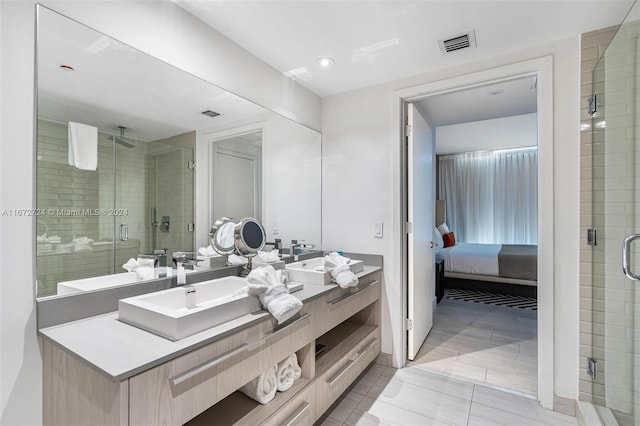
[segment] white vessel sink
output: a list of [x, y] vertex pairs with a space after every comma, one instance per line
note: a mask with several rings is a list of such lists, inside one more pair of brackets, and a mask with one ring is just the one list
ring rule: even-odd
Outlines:
[[[99, 290], [122, 285], [131, 284], [143, 281], [147, 279], [156, 279], [164, 277], [171, 277], [177, 275], [177, 270], [163, 267], [161, 268], [155, 268], [153, 277], [149, 277], [145, 279], [140, 278], [136, 272], [129, 272], [106, 275], [69, 281], [59, 282], [57, 285], [57, 294], [62, 295], [71, 294], [88, 291]], [[185, 269], [186, 275], [197, 271], [195, 270]]]
[[62, 295], [103, 289], [116, 286], [138, 282], [139, 280], [135, 272], [128, 272], [124, 273], [120, 273], [70, 281], [60, 282], [57, 285], [57, 294]]
[[[233, 293], [247, 285], [245, 279], [231, 276], [180, 287], [119, 300], [118, 316], [119, 320], [175, 341], [199, 332], [261, 309], [259, 298], [245, 294], [233, 296]], [[185, 290], [189, 288], [196, 288], [196, 306], [192, 308], [187, 308]]]
[[[285, 265], [290, 280], [303, 283], [319, 285], [326, 285], [331, 284], [331, 279], [332, 279], [330, 271], [326, 269], [324, 257], [318, 257], [307, 260], [291, 263]], [[357, 273], [363, 271], [363, 261], [351, 259], [349, 263], [349, 267], [353, 273]]]

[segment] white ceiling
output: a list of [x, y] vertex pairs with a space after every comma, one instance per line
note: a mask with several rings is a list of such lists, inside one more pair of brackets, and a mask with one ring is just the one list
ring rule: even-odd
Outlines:
[[[283, 0], [257, 1], [172, 0], [179, 5], [281, 72], [291, 76], [321, 97], [467, 63], [577, 35], [581, 33], [621, 23], [633, 0], [591, 0], [427, 1], [383, 0], [379, 1]], [[475, 29], [477, 48], [442, 56], [437, 45], [437, 40]], [[335, 58], [335, 65], [323, 70], [316, 61], [321, 55]]]
[[[328, 95], [465, 63], [620, 23], [632, 0], [508, 1], [317, 1], [244, 1], [172, 0], [187, 10], [282, 72], [291, 76], [320, 96]], [[91, 123], [101, 128], [117, 130], [117, 126], [127, 126], [127, 136], [153, 140], [192, 130], [220, 125], [226, 121], [263, 113], [264, 109], [51, 12], [49, 17], [41, 17], [39, 44], [39, 115], [50, 119]], [[487, 119], [535, 111], [535, 93], [529, 92], [530, 83], [526, 79], [519, 85], [515, 82], [501, 83], [504, 94], [490, 98], [487, 94], [494, 86], [429, 98], [421, 103], [433, 126]], [[478, 48], [442, 56], [435, 40], [471, 29], [475, 30]], [[321, 69], [315, 60], [326, 54], [337, 61], [329, 69]], [[222, 114], [214, 119], [198, 114], [207, 108]], [[71, 73], [58, 69], [61, 64], [72, 64], [77, 70]]]
[[537, 85], [533, 77], [525, 77], [507, 81], [503, 81], [428, 97], [416, 102], [429, 123], [433, 127], [463, 123], [533, 113], [537, 112]]
[[[125, 136], [149, 141], [161, 139], [199, 129], [218, 127], [256, 117], [263, 117], [269, 111], [257, 105], [106, 36], [94, 30], [47, 9], [42, 9], [39, 16], [38, 59], [38, 117], [61, 122], [74, 121], [90, 124], [102, 130], [110, 130], [118, 134], [118, 126], [126, 126]], [[208, 109], [221, 114], [213, 118], [200, 114]], [[75, 71], [64, 71], [59, 65], [71, 65]]]

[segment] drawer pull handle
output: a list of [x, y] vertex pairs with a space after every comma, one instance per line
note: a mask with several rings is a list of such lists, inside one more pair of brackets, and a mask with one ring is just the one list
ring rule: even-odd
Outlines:
[[265, 334], [265, 337], [263, 338], [263, 342], [268, 340], [279, 334], [296, 325], [310, 318], [311, 314], [309, 313], [305, 313], [295, 320], [288, 324], [278, 329], [273, 330]]
[[368, 349], [374, 345], [377, 339], [373, 338], [368, 341], [368, 343], [357, 353], [355, 358], [351, 360], [346, 364], [339, 370], [328, 380], [328, 384], [331, 386], [343, 376], [361, 357], [365, 354]]
[[308, 412], [310, 407], [310, 403], [305, 401], [303, 401], [303, 402], [300, 406], [296, 412], [286, 419], [285, 420], [282, 424], [284, 426], [291, 426], [295, 424], [298, 420], [299, 419]]
[[234, 349], [220, 355], [178, 376], [170, 379], [171, 385], [174, 387], [179, 385], [186, 381], [227, 360], [245, 351], [249, 348], [249, 344], [246, 343]]
[[312, 314], [306, 313], [294, 321], [279, 329], [271, 332], [261, 339], [251, 343], [245, 343], [234, 349], [222, 354], [217, 357], [195, 367], [178, 376], [170, 379], [171, 385], [175, 387], [192, 378], [241, 353], [248, 350], [252, 350], [260, 346], [271, 338], [297, 324], [309, 318]]
[[350, 293], [347, 293], [331, 301], [326, 302], [332, 306], [345, 300], [374, 285], [378, 283], [380, 281], [376, 280], [364, 286], [360, 287], [359, 287], [354, 291]]

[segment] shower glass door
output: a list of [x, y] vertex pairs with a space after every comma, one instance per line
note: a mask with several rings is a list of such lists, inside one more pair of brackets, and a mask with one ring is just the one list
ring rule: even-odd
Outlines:
[[640, 419], [640, 361], [638, 357], [640, 340], [640, 282], [631, 274], [640, 274], [640, 239], [634, 242], [628, 239], [627, 274], [623, 273], [623, 242], [629, 236], [640, 234], [640, 139], [638, 114], [640, 110], [639, 62], [640, 58], [638, 11], [637, 4], [627, 17], [593, 71], [592, 123], [593, 193], [592, 191], [593, 225], [597, 230], [597, 244], [592, 251], [592, 342], [592, 366], [593, 377], [591, 393], [602, 417], [613, 414], [620, 424], [637, 424], [636, 419]]

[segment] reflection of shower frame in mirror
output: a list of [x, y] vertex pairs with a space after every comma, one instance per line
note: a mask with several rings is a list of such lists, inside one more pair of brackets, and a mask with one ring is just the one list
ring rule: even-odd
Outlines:
[[[305, 240], [320, 248], [321, 210], [321, 135], [316, 131], [277, 114], [188, 73], [43, 6], [38, 4], [37, 55], [37, 117], [66, 124], [69, 120], [89, 124], [112, 135], [107, 151], [124, 152], [124, 147], [114, 143], [120, 133], [118, 126], [125, 126], [127, 143], [134, 145], [173, 138], [181, 148], [196, 148], [189, 162], [201, 165], [195, 168], [195, 189], [167, 189], [183, 193], [182, 206], [189, 205], [195, 212], [188, 223], [178, 223], [176, 215], [157, 210], [157, 217], [171, 216], [171, 229], [195, 231], [190, 247], [179, 247], [183, 251], [194, 251], [209, 244], [211, 182], [208, 178], [210, 161], [209, 148], [202, 138], [213, 129], [219, 132], [232, 127], [237, 135], [237, 129], [250, 123], [263, 129], [261, 199], [257, 204], [263, 208], [255, 214], [265, 225], [268, 240], [281, 235], [284, 241], [290, 238]], [[62, 190], [47, 194], [50, 199], [73, 198], [75, 189], [71, 173], [104, 174], [110, 170], [104, 165], [96, 171], [76, 172], [67, 170], [61, 176], [69, 177], [69, 185], [59, 185]], [[124, 176], [113, 176], [114, 187], [98, 196], [102, 200], [110, 199], [108, 206], [114, 208], [115, 186], [123, 193], [131, 189]], [[135, 239], [136, 227], [130, 220], [109, 217], [108, 221], [113, 224], [112, 243], [117, 239], [116, 224], [127, 223], [130, 244]], [[94, 254], [98, 252], [93, 234], [76, 232], [68, 225], [61, 238], [63, 244], [83, 235], [95, 242], [90, 246]], [[83, 255], [68, 253], [65, 269], [83, 271]], [[75, 71], [61, 71], [59, 54], [64, 52], [67, 59], [83, 66]], [[153, 222], [150, 207], [133, 200], [128, 208], [141, 210], [144, 221]], [[59, 164], [66, 165], [66, 146], [62, 136], [61, 146], [56, 148]], [[296, 210], [299, 197], [289, 198], [291, 192], [309, 197], [301, 205], [308, 210]], [[102, 273], [124, 272], [112, 255], [111, 270]], [[35, 232], [51, 225], [40, 219], [34, 222]], [[140, 165], [131, 154], [134, 150], [127, 150], [122, 159]], [[44, 194], [38, 192], [45, 175], [36, 178], [36, 198]], [[151, 238], [152, 223], [147, 223], [145, 241]], [[49, 136], [43, 129], [38, 128], [38, 141]], [[208, 110], [221, 114], [214, 118], [199, 113]], [[52, 283], [53, 291], [38, 293], [38, 297], [54, 294], [56, 283]], [[180, 135], [189, 134], [191, 142], [185, 145]], [[281, 212], [299, 214], [293, 221]], [[99, 208], [103, 204], [78, 206], [87, 209]], [[140, 198], [148, 198], [150, 190], [145, 182], [145, 192]], [[150, 250], [140, 248], [133, 251], [131, 256]], [[38, 155], [46, 154], [38, 144]], [[36, 269], [41, 265], [40, 259], [36, 258]], [[301, 186], [292, 189], [294, 181]], [[158, 248], [165, 247], [158, 240]]]

